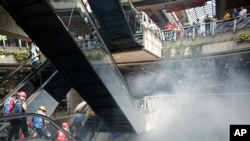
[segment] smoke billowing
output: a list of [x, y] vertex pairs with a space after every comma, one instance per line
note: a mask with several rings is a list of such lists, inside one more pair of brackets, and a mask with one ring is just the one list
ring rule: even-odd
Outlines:
[[248, 63], [239, 64], [221, 63], [219, 64], [212, 59], [203, 59], [205, 60], [171, 62], [148, 66], [139, 66], [135, 69], [126, 72], [126, 79], [134, 95], [139, 98], [150, 96], [155, 96], [159, 105], [158, 109], [159, 115], [157, 120], [149, 121], [156, 125], [154, 129], [148, 132], [129, 138], [129, 140], [142, 141], [202, 141], [229, 141], [229, 124], [250, 124], [250, 111], [248, 108], [250, 107], [249, 80]]

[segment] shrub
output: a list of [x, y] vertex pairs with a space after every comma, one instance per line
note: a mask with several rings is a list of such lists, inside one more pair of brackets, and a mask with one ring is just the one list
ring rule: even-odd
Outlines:
[[237, 36], [236, 41], [239, 42], [250, 42], [250, 34], [241, 34]]

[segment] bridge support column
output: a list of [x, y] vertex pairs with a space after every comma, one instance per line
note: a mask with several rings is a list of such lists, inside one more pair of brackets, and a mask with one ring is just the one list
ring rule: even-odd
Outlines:
[[216, 15], [218, 19], [222, 19], [224, 15], [226, 8], [226, 0], [216, 0]]

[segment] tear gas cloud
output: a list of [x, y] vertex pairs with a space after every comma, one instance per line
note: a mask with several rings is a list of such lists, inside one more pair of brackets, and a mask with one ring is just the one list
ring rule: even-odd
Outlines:
[[250, 105], [250, 94], [246, 92], [249, 91], [249, 74], [248, 72], [237, 67], [223, 66], [221, 68], [217, 68], [213, 60], [209, 60], [203, 63], [207, 65], [201, 69], [184, 62], [176, 69], [163, 69], [163, 66], [146, 68], [144, 65], [143, 70], [131, 73], [126, 78], [131, 89], [136, 96], [140, 98], [149, 96], [153, 96], [158, 103], [159, 106], [157, 110], [159, 114], [157, 120], [150, 121], [156, 126], [152, 130], [146, 133], [140, 134], [133, 138], [128, 139], [131, 141], [150, 141], [154, 140], [161, 141], [229, 141], [229, 124], [250, 124], [250, 112], [248, 108]]

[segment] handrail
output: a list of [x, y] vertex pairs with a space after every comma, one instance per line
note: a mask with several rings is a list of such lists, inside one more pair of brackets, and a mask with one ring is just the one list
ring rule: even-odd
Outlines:
[[[9, 126], [9, 124], [3, 123], [1, 123], [0, 126], [0, 133]], [[1, 124], [2, 124], [2, 125], [1, 126]]]
[[[240, 23], [244, 23], [244, 21], [247, 21], [250, 25], [250, 14], [246, 14], [246, 16], [245, 18], [241, 17], [232, 18], [223, 20], [219, 20], [215, 22], [205, 23], [203, 23], [199, 25], [193, 25], [181, 27], [177, 28], [180, 30], [168, 30], [164, 29], [160, 32], [163, 32], [164, 36], [163, 41], [168, 41], [173, 40], [175, 41], [179, 39], [190, 38], [190, 37], [193, 39], [198, 36], [202, 36], [213, 35], [213, 36], [219, 33], [228, 32], [230, 31], [237, 32], [235, 31], [241, 29], [246, 28], [250, 28], [246, 26], [244, 27], [239, 27], [240, 25]], [[209, 25], [209, 34], [206, 33], [206, 25]], [[180, 35], [181, 34], [179, 38], [177, 36], [177, 31]], [[198, 29], [201, 32], [199, 33], [198, 34]], [[238, 24], [238, 28], [237, 26]]]
[[[135, 27], [134, 31], [131, 32], [133, 32], [133, 36], [138, 36], [136, 35], [141, 34], [142, 30], [143, 31], [145, 27], [147, 27], [152, 30], [149, 31], [151, 32], [158, 38], [162, 40], [163, 39], [163, 35], [161, 30], [155, 22], [154, 24], [154, 22], [146, 13], [142, 11], [138, 11], [133, 5], [132, 1], [130, 0], [125, 1], [129, 4], [129, 7], [132, 12], [133, 13], [136, 15], [132, 18], [134, 18], [132, 22], [133, 23]], [[130, 24], [130, 28], [133, 29], [133, 26], [132, 28]], [[136, 25], [139, 24], [139, 27]], [[126, 18], [128, 18], [127, 16]]]
[[250, 93], [242, 93], [244, 92], [238, 93], [238, 92], [236, 93], [211, 93], [197, 94], [187, 94], [189, 95], [185, 94], [181, 94], [175, 95], [170, 94], [164, 95], [150, 96], [146, 96], [146, 98], [150, 98], [165, 97], [172, 97], [187, 96], [191, 96], [189, 97], [198, 96], [233, 96], [246, 95], [250, 95]]
[[133, 10], [137, 13], [140, 14], [140, 10], [139, 12], [134, 6], [131, 0], [128, 0], [128, 2], [130, 6], [132, 9]]
[[14, 70], [6, 76], [0, 80], [0, 86], [1, 88], [4, 83], [3, 82], [10, 78], [10, 77], [22, 68], [31, 61], [29, 60], [27, 60], [23, 62], [22, 61], [21, 65], [16, 68], [14, 69], [16, 70]]
[[[0, 47], [4, 49], [9, 48], [20, 48], [18, 49], [24, 48], [28, 48], [28, 38], [27, 40], [21, 39], [15, 38], [17, 37], [8, 36], [4, 34], [1, 35], [6, 37], [6, 39], [2, 40], [3, 44], [1, 47], [0, 45]], [[10, 38], [14, 39], [12, 43], [11, 44], [7, 44], [6, 41], [9, 37]], [[18, 40], [17, 44], [13, 43], [15, 40]], [[25, 43], [22, 42], [25, 41]]]
[[[98, 28], [94, 22], [94, 19], [91, 18], [90, 14], [87, 9], [82, 0], [82, 4], [80, 1], [79, 3], [82, 9], [83, 7], [84, 11], [87, 11], [86, 15], [89, 20], [90, 18], [89, 22], [91, 23], [92, 27], [93, 30], [97, 32], [96, 33], [99, 38], [99, 40], [105, 48], [102, 49], [102, 50], [104, 53], [110, 55], [108, 56], [112, 56], [108, 50], [105, 43], [101, 37], [100, 33], [98, 29]], [[126, 82], [123, 78], [121, 74], [116, 65], [116, 63], [114, 63], [115, 61], [113, 57], [108, 58], [112, 61], [110, 62], [113, 63], [114, 67], [115, 71], [116, 69], [116, 73], [119, 77], [119, 78], [123, 83], [124, 87], [126, 87], [126, 88], [129, 93], [129, 95], [128, 95], [131, 100], [135, 100], [135, 98], [132, 94], [131, 96], [132, 93]]]
[[1, 107], [3, 106], [5, 101], [9, 96], [13, 96], [23, 85], [24, 87], [24, 83], [25, 84], [35, 75], [33, 74], [39, 73], [37, 72], [41, 70], [40, 69], [44, 67], [49, 61], [47, 59], [43, 64], [38, 67], [35, 71], [31, 73], [24, 79], [10, 92], [2, 99], [0, 103], [0, 107]]
[[179, 94], [175, 95], [171, 94], [164, 95], [150, 96], [145, 96], [142, 101], [140, 106], [143, 107], [144, 110], [148, 112], [152, 112], [157, 111], [161, 104], [159, 101], [165, 98], [175, 98], [184, 97], [190, 99], [188, 98], [205, 97], [211, 97], [213, 98], [221, 96], [226, 97], [231, 97], [233, 98], [241, 96], [250, 96], [250, 93], [218, 93], [214, 94], [210, 93], [207, 93], [203, 94]]

